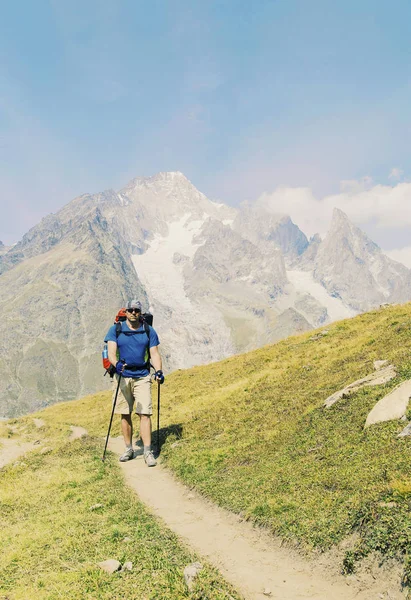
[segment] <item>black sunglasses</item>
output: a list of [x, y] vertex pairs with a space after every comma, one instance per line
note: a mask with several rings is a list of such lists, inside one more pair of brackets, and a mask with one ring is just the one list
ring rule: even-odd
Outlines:
[[141, 310], [137, 308], [132, 308], [130, 309], [126, 309], [126, 312], [133, 313], [141, 313]]

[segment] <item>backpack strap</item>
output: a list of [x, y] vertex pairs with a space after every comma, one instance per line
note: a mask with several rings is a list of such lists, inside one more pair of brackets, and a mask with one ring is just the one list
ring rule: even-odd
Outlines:
[[149, 342], [150, 340], [150, 328], [148, 324], [144, 321], [143, 320], [142, 324], [144, 327], [144, 331], [137, 330], [135, 331], [123, 331], [121, 322], [118, 322], [114, 325], [116, 325], [116, 338], [118, 338], [121, 333], [128, 336], [131, 335], [140, 334], [145, 333], [147, 336]]
[[150, 328], [148, 324], [144, 319], [143, 321], [144, 329], [148, 339], [148, 346], [147, 350], [148, 350], [147, 367], [149, 371], [152, 366], [151, 362], [150, 347]]

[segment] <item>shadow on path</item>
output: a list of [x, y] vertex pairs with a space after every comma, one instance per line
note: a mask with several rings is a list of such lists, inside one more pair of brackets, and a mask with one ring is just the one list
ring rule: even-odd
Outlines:
[[177, 440], [182, 438], [183, 428], [181, 424], [173, 424], [166, 427], [162, 428], [161, 427], [159, 431], [155, 430], [152, 435], [153, 445], [155, 449], [155, 453], [157, 457], [161, 454], [161, 450], [166, 441], [170, 436], [174, 436]]

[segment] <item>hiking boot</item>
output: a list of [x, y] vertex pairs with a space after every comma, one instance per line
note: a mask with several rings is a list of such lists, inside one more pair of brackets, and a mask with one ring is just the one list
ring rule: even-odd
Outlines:
[[125, 452], [121, 455], [119, 460], [122, 462], [125, 462], [134, 458], [134, 453], [132, 448], [127, 448]]
[[157, 462], [154, 456], [152, 451], [149, 451], [144, 454], [144, 459], [148, 467], [152, 467], [156, 466]]

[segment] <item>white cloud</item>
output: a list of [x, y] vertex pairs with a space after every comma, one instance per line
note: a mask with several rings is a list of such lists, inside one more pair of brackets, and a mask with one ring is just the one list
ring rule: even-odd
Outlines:
[[389, 179], [394, 180], [398, 180], [402, 178], [403, 172], [400, 168], [396, 167], [393, 167], [390, 172], [389, 177]]
[[366, 176], [359, 180], [344, 180], [340, 182], [340, 188], [341, 192], [352, 193], [357, 193], [365, 191], [372, 188], [373, 182], [372, 177]]
[[399, 249], [395, 249], [385, 252], [386, 255], [395, 260], [403, 264], [409, 268], [411, 268], [411, 246], [406, 247]]
[[312, 235], [318, 232], [323, 233], [327, 229], [330, 217], [330, 213], [324, 214], [324, 206], [321, 200], [316, 199], [310, 188], [304, 187], [289, 188], [285, 187], [280, 187], [271, 193], [264, 193], [256, 202], [256, 205], [277, 214], [289, 215], [294, 222], [308, 235]]
[[372, 222], [378, 227], [385, 228], [398, 228], [411, 227], [411, 183], [399, 183], [395, 186], [377, 185], [370, 187], [371, 183], [369, 177], [358, 181], [343, 182], [342, 186], [343, 192], [317, 199], [309, 188], [277, 188], [273, 193], [264, 193], [256, 202], [275, 213], [284, 213], [290, 215], [292, 219], [306, 234], [310, 236], [317, 232], [323, 235], [327, 231], [334, 207], [338, 208], [345, 212], [352, 221], [359, 226]]

